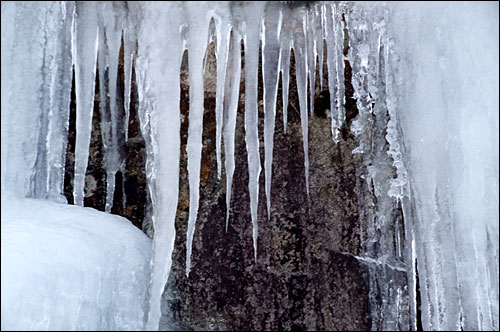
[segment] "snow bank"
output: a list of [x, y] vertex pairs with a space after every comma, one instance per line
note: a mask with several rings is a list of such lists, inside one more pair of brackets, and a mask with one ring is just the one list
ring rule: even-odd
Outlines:
[[146, 306], [151, 242], [142, 232], [131, 225], [126, 219], [87, 208], [31, 199], [13, 200], [2, 195], [1, 238], [1, 330], [142, 330]]

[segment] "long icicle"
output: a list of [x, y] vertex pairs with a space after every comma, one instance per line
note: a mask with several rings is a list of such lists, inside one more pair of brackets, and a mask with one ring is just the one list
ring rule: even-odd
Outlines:
[[[115, 176], [120, 167], [120, 156], [118, 134], [118, 124], [121, 123], [119, 117], [116, 92], [117, 88], [118, 60], [121, 42], [123, 17], [123, 13], [120, 3], [111, 3], [102, 3], [103, 7], [100, 13], [102, 13], [102, 22], [100, 25], [104, 28], [106, 65], [108, 69], [108, 83], [105, 91], [109, 93], [109, 120], [110, 127], [108, 144], [105, 148], [105, 153], [107, 181], [105, 211], [110, 213], [112, 208], [115, 188]], [[101, 98], [106, 98], [107, 96], [101, 90]]]
[[[223, 110], [225, 87], [226, 70], [229, 47], [230, 28], [229, 21], [229, 17], [227, 14], [227, 10], [219, 10], [220, 15], [215, 17], [217, 38], [216, 58], [217, 62], [217, 76], [216, 99], [216, 147], [217, 169], [217, 176], [220, 181], [222, 168], [221, 155], [222, 130], [223, 122]], [[223, 3], [227, 5], [229, 3]]]
[[258, 235], [257, 214], [258, 204], [259, 176], [261, 171], [261, 167], [259, 149], [258, 124], [258, 99], [257, 101], [258, 81], [259, 49], [261, 23], [261, 19], [264, 7], [264, 3], [258, 2], [252, 3], [245, 3], [244, 11], [246, 27], [244, 42], [245, 46], [245, 129], [246, 136], [245, 137], [248, 156], [249, 184], [250, 200], [251, 216], [253, 227], [254, 258], [257, 262], [257, 241]]
[[76, 113], [76, 132], [75, 155], [74, 189], [73, 192], [75, 205], [83, 206], [84, 200], [84, 196], [85, 176], [88, 162], [94, 98], [94, 87], [95, 83], [98, 31], [96, 3], [92, 2], [76, 2], [75, 41], [75, 65]]
[[307, 84], [307, 55], [306, 32], [305, 9], [297, 8], [294, 12], [294, 17], [297, 25], [294, 31], [294, 36], [293, 45], [296, 67], [296, 77], [301, 119], [301, 124], [303, 140], [305, 175], [307, 197], [309, 197], [309, 168], [308, 145], [308, 129]]
[[49, 120], [49, 129], [46, 143], [52, 146], [47, 148], [47, 157], [48, 167], [47, 188], [49, 199], [60, 202], [67, 202], [64, 194], [64, 181], [66, 150], [68, 138], [69, 118], [70, 101], [72, 80], [73, 70], [72, 72], [71, 39], [71, 28], [73, 23], [74, 3], [70, 2], [57, 4], [57, 9], [62, 11], [62, 23], [59, 27], [58, 33], [59, 37], [58, 40], [57, 56], [55, 57], [56, 73], [53, 75], [51, 85]]
[[[142, 22], [138, 35], [141, 42], [139, 45], [136, 68], [139, 97], [139, 115], [142, 133], [146, 141], [147, 153], [146, 173], [148, 178], [148, 188], [153, 208], [152, 216], [154, 227], [151, 264], [151, 280], [149, 292], [149, 309], [146, 330], [158, 330], [161, 313], [161, 298], [171, 270], [176, 231], [175, 225], [179, 188], [180, 130], [180, 68], [184, 45], [181, 28], [185, 21], [184, 11], [181, 4], [174, 2], [164, 3], [148, 2], [141, 5], [145, 14], [154, 19]], [[162, 28], [165, 36], [159, 39], [152, 38]], [[170, 78], [166, 82], [165, 77]]]
[[283, 16], [282, 25], [282, 30], [280, 38], [281, 42], [281, 61], [280, 66], [282, 78], [282, 93], [283, 115], [283, 121], [284, 131], [286, 134], [287, 126], [287, 114], [289, 98], [289, 89], [290, 67], [291, 37], [292, 30], [290, 16], [291, 15], [289, 6], [285, 6], [282, 12]]
[[314, 99], [315, 89], [316, 67], [316, 48], [315, 44], [316, 42], [315, 38], [316, 30], [316, 24], [315, 9], [313, 5], [307, 12], [305, 25], [306, 29], [306, 42], [308, 70], [309, 83], [310, 93], [310, 104], [309, 102], [310, 113], [311, 117], [314, 113]]
[[188, 162], [187, 165], [189, 180], [190, 203], [187, 236], [186, 275], [189, 275], [191, 264], [192, 243], [194, 235], [196, 221], [198, 212], [200, 175], [202, 144], [204, 101], [203, 63], [208, 41], [208, 31], [210, 19], [208, 15], [199, 17], [200, 4], [188, 2], [185, 5], [189, 28], [187, 41], [189, 68], [190, 91], [188, 140], [187, 145]]
[[[135, 16], [137, 9], [129, 8], [123, 29], [124, 64], [124, 102], [125, 118], [124, 122], [125, 138], [126, 142], [128, 139], [128, 129], [130, 114], [130, 101], [131, 89], [132, 71], [132, 67], [136, 53], [136, 30], [134, 24], [137, 18]], [[134, 5], [134, 2], [129, 2], [128, 7]]]
[[337, 87], [336, 83], [337, 79], [336, 58], [335, 56], [336, 52], [336, 43], [334, 31], [333, 8], [333, 4], [329, 3], [325, 3], [325, 32], [327, 48], [328, 85], [329, 85], [330, 100], [331, 122], [332, 137], [336, 144], [339, 142], [338, 133], [339, 135], [338, 113], [336, 105], [336, 95]]
[[282, 13], [279, 6], [273, 3], [268, 3], [266, 10], [265, 22], [263, 23], [264, 30], [262, 34], [262, 64], [264, 108], [264, 134], [265, 156], [265, 188], [268, 220], [271, 214], [271, 194], [272, 172], [273, 150], [275, 122], [276, 105], [281, 55], [280, 48], [280, 36], [282, 17]]
[[230, 56], [229, 69], [226, 73], [227, 77], [226, 84], [226, 93], [224, 103], [225, 118], [223, 131], [224, 131], [225, 164], [226, 174], [226, 231], [227, 233], [230, 211], [232, 183], [235, 165], [234, 156], [235, 133], [238, 105], [241, 74], [241, 36], [237, 30], [238, 29], [233, 29], [230, 51]]
[[324, 47], [324, 2], [318, 3], [316, 8], [317, 12], [316, 32], [316, 36], [315, 38], [318, 57], [318, 61], [320, 85], [320, 90], [322, 90], [324, 85], [323, 75]]
[[344, 76], [344, 57], [343, 53], [344, 45], [344, 38], [342, 14], [342, 3], [336, 3], [333, 5], [334, 11], [333, 17], [334, 21], [334, 30], [336, 54], [335, 62], [336, 70], [337, 98], [338, 120], [338, 126], [340, 130], [344, 122], [345, 118], [345, 99]]

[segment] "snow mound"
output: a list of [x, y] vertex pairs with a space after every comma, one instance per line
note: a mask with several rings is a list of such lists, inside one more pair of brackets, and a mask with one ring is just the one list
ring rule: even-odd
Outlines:
[[142, 330], [144, 323], [150, 272], [149, 265], [151, 246], [151, 240], [124, 218], [100, 212], [94, 209], [30, 199], [6, 199], [2, 197], [1, 240], [1, 330]]

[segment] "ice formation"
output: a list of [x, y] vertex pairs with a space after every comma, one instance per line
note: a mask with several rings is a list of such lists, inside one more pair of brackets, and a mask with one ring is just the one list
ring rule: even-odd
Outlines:
[[[152, 201], [154, 230], [147, 328], [153, 330], [159, 326], [161, 296], [171, 268], [179, 182], [180, 134], [180, 65], [185, 49], [188, 53], [190, 89], [188, 160], [190, 202], [187, 241], [186, 274], [196, 265], [190, 260], [198, 210], [204, 102], [203, 72], [207, 46], [212, 39], [216, 44], [217, 67], [216, 116], [217, 121], [216, 148], [219, 179], [224, 156], [228, 229], [234, 159], [235, 125], [239, 94], [244, 93], [246, 146], [248, 154], [249, 186], [255, 260], [259, 260], [257, 210], [261, 167], [258, 126], [258, 85], [263, 85], [265, 194], [268, 217], [272, 207], [271, 190], [274, 127], [280, 73], [283, 91], [283, 122], [286, 130], [291, 55], [293, 51], [300, 110], [306, 183], [308, 188], [308, 119], [312, 113], [317, 79], [322, 88], [328, 81], [332, 138], [337, 144], [346, 121], [344, 84], [347, 62], [352, 69], [352, 84], [359, 114], [350, 125], [359, 146], [352, 152], [361, 154], [364, 168], [357, 171], [360, 178], [369, 183], [378, 208], [367, 220], [361, 220], [363, 256], [356, 257], [368, 268], [373, 330], [417, 329], [417, 269], [422, 303], [422, 324], [424, 329], [498, 329], [499, 268], [498, 203], [498, 3], [430, 3], [406, 4], [338, 2], [314, 2], [306, 5], [283, 2], [74, 2], [16, 3], [2, 2], [2, 188], [21, 196], [61, 200], [72, 71], [74, 63], [77, 107], [74, 198], [77, 205], [82, 205], [89, 147], [96, 75], [98, 69], [100, 89], [107, 97], [101, 99], [102, 128], [107, 172], [107, 212], [111, 210], [116, 172], [122, 167], [122, 148], [127, 136], [132, 71], [134, 66], [138, 86], [140, 127], [146, 142], [148, 190]], [[124, 53], [124, 101], [117, 97], [117, 61], [122, 42]], [[243, 61], [245, 89], [238, 91]], [[259, 56], [262, 60], [263, 83], [258, 80]], [[321, 69], [325, 58], [328, 76], [324, 78]]]

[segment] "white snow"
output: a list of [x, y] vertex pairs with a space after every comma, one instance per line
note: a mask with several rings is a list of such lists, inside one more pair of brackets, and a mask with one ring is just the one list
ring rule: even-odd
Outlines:
[[1, 330], [139, 330], [143, 329], [147, 300], [147, 287], [149, 283], [149, 263], [151, 248], [151, 240], [124, 218], [99, 212], [93, 209], [32, 199], [16, 199], [12, 194], [3, 192], [1, 216]]

